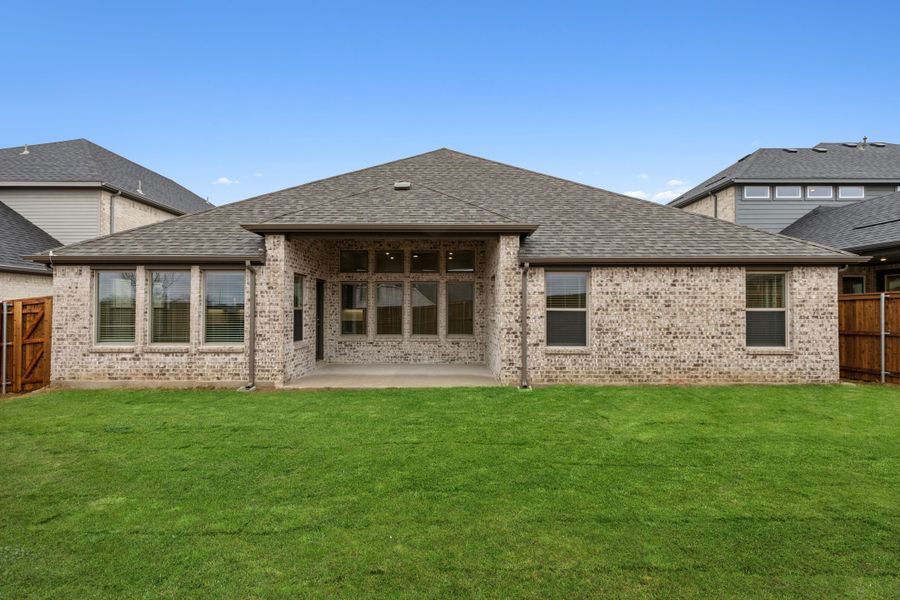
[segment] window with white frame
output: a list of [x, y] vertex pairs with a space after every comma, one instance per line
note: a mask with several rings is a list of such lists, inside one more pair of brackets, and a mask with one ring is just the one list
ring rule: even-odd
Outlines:
[[136, 287], [135, 271], [98, 271], [96, 279], [96, 342], [103, 344], [133, 344], [135, 340], [135, 291]]
[[775, 199], [802, 199], [802, 190], [800, 185], [792, 186], [775, 186]]
[[151, 298], [150, 329], [150, 342], [164, 344], [187, 344], [190, 340], [190, 311], [191, 275], [189, 271], [151, 271], [150, 276]]
[[861, 199], [865, 197], [865, 190], [864, 186], [839, 186], [839, 199]]
[[546, 315], [546, 346], [581, 347], [587, 346], [587, 287], [588, 273], [582, 272], [547, 271], [545, 277]]
[[204, 325], [204, 342], [211, 344], [236, 344], [243, 343], [244, 339], [245, 293], [245, 271], [206, 271], [204, 275], [204, 300], [205, 304]]
[[808, 199], [832, 199], [834, 192], [832, 186], [806, 186], [806, 194]]
[[743, 191], [743, 197], [746, 199], [770, 199], [770, 190], [769, 186], [744, 186]]
[[746, 346], [751, 347], [787, 347], [787, 301], [786, 272], [748, 272], [746, 276]]

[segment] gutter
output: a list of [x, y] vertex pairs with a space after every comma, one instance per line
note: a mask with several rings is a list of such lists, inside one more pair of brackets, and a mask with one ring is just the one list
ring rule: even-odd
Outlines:
[[253, 391], [256, 389], [255, 382], [255, 376], [256, 358], [255, 354], [256, 336], [256, 272], [249, 259], [244, 263], [249, 280], [250, 295], [249, 304], [249, 315], [248, 354], [248, 384], [242, 389], [245, 391]]
[[[142, 264], [146, 263], [159, 264], [218, 264], [223, 263], [232, 264], [250, 261], [256, 264], [263, 264], [266, 257], [259, 255], [177, 255], [137, 254], [135, 255], [98, 256], [84, 255], [53, 255], [52, 262], [56, 264], [71, 264], [80, 265], [103, 264]], [[40, 263], [47, 264], [51, 263], [51, 257], [45, 254], [24, 256], [24, 258]]]
[[594, 266], [611, 265], [621, 266], [636, 265], [681, 265], [685, 266], [704, 265], [729, 265], [733, 266], [786, 264], [801, 265], [840, 265], [867, 262], [871, 258], [849, 254], [829, 256], [797, 256], [783, 255], [761, 256], [701, 256], [697, 257], [653, 256], [634, 257], [622, 256], [578, 257], [564, 257], [542, 256], [528, 257], [528, 261], [533, 265], [590, 265]]
[[343, 224], [317, 224], [301, 223], [283, 224], [261, 223], [259, 224], [241, 224], [243, 228], [255, 233], [373, 233], [378, 232], [401, 233], [466, 233], [470, 232], [489, 233], [533, 233], [539, 225], [518, 223], [506, 224], [436, 224], [390, 223]]

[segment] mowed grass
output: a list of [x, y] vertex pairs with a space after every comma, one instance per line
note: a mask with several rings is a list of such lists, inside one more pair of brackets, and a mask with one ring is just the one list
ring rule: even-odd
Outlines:
[[0, 598], [159, 598], [380, 597], [384, 598], [507, 597], [560, 598], [605, 597], [899, 597], [900, 586], [900, 390], [872, 386], [817, 387], [627, 388], [555, 387], [526, 392], [507, 388], [280, 392], [247, 394], [215, 391], [73, 391], [41, 394], [0, 402]]

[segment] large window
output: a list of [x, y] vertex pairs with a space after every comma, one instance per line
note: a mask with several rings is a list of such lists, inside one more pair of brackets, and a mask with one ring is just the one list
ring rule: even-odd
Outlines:
[[743, 197], [747, 199], [768, 199], [770, 196], [770, 188], [767, 186], [744, 186], [743, 191]]
[[381, 335], [402, 335], [403, 289], [403, 284], [398, 282], [391, 283], [378, 283], [376, 290], [376, 334]]
[[413, 251], [411, 258], [411, 272], [416, 273], [437, 273], [439, 270], [439, 253], [432, 251]]
[[839, 199], [861, 199], [865, 197], [865, 190], [864, 186], [839, 186]]
[[382, 251], [375, 254], [375, 273], [403, 273], [405, 269], [404, 264], [404, 251]]
[[293, 285], [293, 341], [299, 341], [303, 340], [303, 314], [304, 292], [304, 276], [295, 273]]
[[369, 269], [368, 263], [369, 259], [368, 251], [340, 251], [340, 272], [345, 273], [368, 273]]
[[204, 291], [205, 305], [205, 334], [204, 339], [206, 343], [219, 344], [227, 344], [242, 343], [244, 339], [244, 285], [245, 275], [243, 271], [207, 271], [205, 275], [205, 287]]
[[884, 291], [890, 292], [895, 291], [900, 291], [900, 275], [885, 275], [884, 280]]
[[782, 273], [747, 273], [746, 278], [746, 345], [753, 347], [785, 347], [787, 343], [787, 320], [786, 275]]
[[99, 271], [97, 275], [97, 325], [96, 338], [98, 343], [117, 344], [130, 344], [135, 342], [135, 271]]
[[546, 272], [546, 345], [551, 346], [559, 346], [582, 347], [587, 345], [587, 272]]
[[190, 340], [190, 313], [191, 277], [189, 271], [155, 271], [150, 274], [151, 288], [151, 330], [150, 339], [151, 343], [176, 344], [174, 343], [187, 344]]
[[797, 185], [798, 186], [775, 186], [775, 195], [776, 199], [798, 199], [802, 198], [801, 186]]
[[438, 284], [434, 282], [414, 282], [411, 287], [412, 323], [412, 335], [437, 335], [438, 315]]
[[472, 335], [474, 330], [474, 284], [470, 282], [450, 282], [446, 284], [447, 296], [447, 335]]
[[366, 335], [367, 300], [368, 286], [364, 283], [343, 283], [341, 287], [341, 333], [347, 335]]
[[446, 273], [469, 272], [475, 272], [475, 252], [470, 250], [456, 250], [454, 251], [447, 251], [446, 256]]
[[842, 294], [856, 294], [865, 292], [865, 278], [862, 276], [842, 276]]

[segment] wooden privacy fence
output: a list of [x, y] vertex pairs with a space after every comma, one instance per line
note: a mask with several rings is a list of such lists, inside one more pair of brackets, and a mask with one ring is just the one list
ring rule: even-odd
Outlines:
[[48, 385], [50, 380], [51, 328], [52, 297], [35, 298], [4, 301], [0, 310], [0, 393], [15, 393], [32, 391]]
[[880, 293], [839, 295], [840, 374], [842, 378], [900, 384], [900, 293]]

